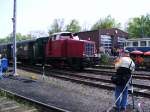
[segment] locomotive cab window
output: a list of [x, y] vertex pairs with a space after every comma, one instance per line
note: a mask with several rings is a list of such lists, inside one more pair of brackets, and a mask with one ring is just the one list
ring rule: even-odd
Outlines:
[[93, 44], [89, 44], [89, 43], [85, 45], [85, 54], [88, 56], [92, 56], [92, 55], [94, 52], [94, 45]]
[[56, 40], [56, 35], [54, 35], [50, 38], [52, 38], [52, 40]]
[[67, 39], [72, 38], [72, 34], [70, 33], [62, 33], [60, 36], [61, 39]]

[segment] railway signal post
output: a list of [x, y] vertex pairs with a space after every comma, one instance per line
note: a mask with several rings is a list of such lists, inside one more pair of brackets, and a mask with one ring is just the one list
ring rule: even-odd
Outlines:
[[12, 20], [13, 24], [13, 76], [16, 76], [17, 75], [16, 68], [17, 68], [16, 61], [17, 60], [16, 57], [16, 0], [14, 0], [14, 5], [13, 9], [14, 7], [13, 12], [13, 16]]

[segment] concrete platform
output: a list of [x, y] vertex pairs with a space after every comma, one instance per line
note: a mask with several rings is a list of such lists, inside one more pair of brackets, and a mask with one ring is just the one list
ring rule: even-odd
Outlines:
[[2, 88], [10, 91], [15, 92], [18, 94], [26, 96], [26, 97], [34, 99], [50, 105], [56, 106], [56, 107], [65, 109], [66, 110], [73, 112], [102, 112], [108, 108], [108, 103], [110, 103], [110, 101], [108, 101], [108, 99], [103, 98], [99, 99], [95, 99], [95, 97], [90, 97], [86, 95], [81, 94], [67, 89], [62, 87], [55, 86], [40, 80], [36, 80], [36, 81], [30, 79], [26, 77], [18, 76], [19, 77], [5, 78], [1, 80], [0, 81], [0, 88]]

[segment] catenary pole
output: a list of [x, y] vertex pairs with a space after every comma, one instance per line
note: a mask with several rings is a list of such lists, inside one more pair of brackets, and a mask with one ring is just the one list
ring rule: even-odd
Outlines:
[[13, 70], [14, 68], [13, 73], [14, 76], [17, 75], [16, 68], [17, 70], [17, 66], [16, 61], [17, 60], [16, 57], [16, 0], [14, 0], [13, 14], [13, 19], [12, 17], [13, 25], [13, 63], [14, 61], [13, 66]]

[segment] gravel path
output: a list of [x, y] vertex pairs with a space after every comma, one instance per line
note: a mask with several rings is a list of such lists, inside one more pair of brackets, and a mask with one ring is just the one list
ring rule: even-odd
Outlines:
[[[22, 70], [18, 70], [18, 74], [20, 74], [22, 76], [32, 77], [33, 79], [37, 79], [37, 80], [46, 82], [47, 83], [56, 87], [58, 87], [72, 92], [78, 95], [83, 96], [83, 98], [81, 99], [77, 99], [79, 100], [83, 103], [89, 106], [89, 112], [90, 112], [91, 108], [92, 108], [92, 112], [102, 112], [108, 108], [113, 104], [114, 100], [114, 91], [109, 91], [101, 89], [91, 87], [80, 84], [73, 83], [69, 81], [65, 81], [58, 79], [50, 77], [45, 76], [43, 81], [43, 77], [40, 75], [32, 73], [27, 72]], [[142, 112], [150, 112], [150, 99], [139, 97], [137, 98], [136, 96], [135, 101], [135, 106], [137, 107], [139, 104], [144, 111]], [[95, 102], [92, 106], [96, 106], [95, 107], [91, 107], [91, 100], [92, 101], [94, 100]], [[129, 97], [129, 104], [132, 104], [132, 100], [130, 96]], [[79, 107], [77, 108], [81, 108], [83, 107]], [[78, 96], [75, 97], [78, 98]], [[131, 109], [130, 112], [132, 112]]]

